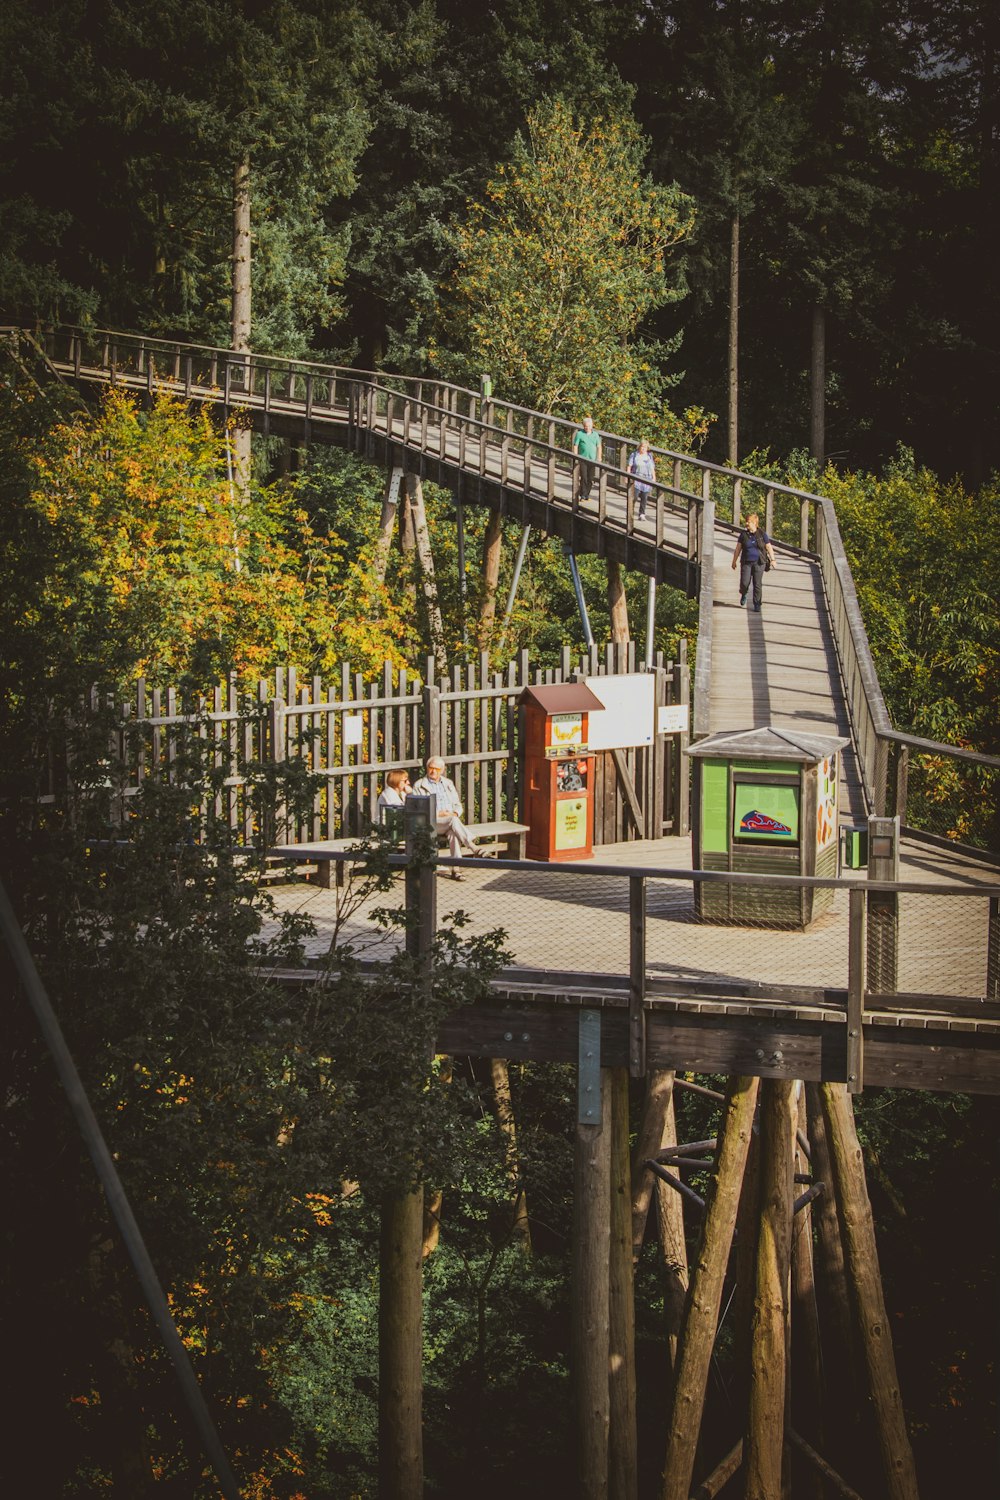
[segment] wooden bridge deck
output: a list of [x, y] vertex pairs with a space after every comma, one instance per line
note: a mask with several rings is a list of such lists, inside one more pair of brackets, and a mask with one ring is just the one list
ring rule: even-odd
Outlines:
[[[776, 567], [765, 575], [762, 611], [739, 605], [739, 575], [731, 566], [734, 543], [731, 532], [717, 527], [713, 561], [714, 575], [709, 723], [711, 733], [767, 726], [852, 738], [852, 726], [818, 564], [811, 557], [779, 548]], [[842, 754], [841, 814], [861, 820], [865, 807], [856, 750], [852, 742]]]
[[[646, 1009], [649, 1065], [813, 1078], [844, 1078], [849, 880], [839, 888], [832, 909], [805, 932], [700, 923], [695, 917], [691, 882], [675, 872], [690, 869], [690, 842], [682, 838], [601, 847], [598, 853], [602, 874], [466, 861], [461, 885], [440, 872], [436, 884], [439, 917], [459, 907], [469, 915], [472, 932], [503, 927], [513, 960], [497, 989], [497, 1003], [452, 1019], [439, 1043], [447, 1050], [576, 1061], [573, 1012], [594, 1005], [604, 1013], [608, 1047], [627, 1051], [628, 978], [630, 959], [629, 881], [623, 871], [642, 867], [647, 873]], [[872, 998], [864, 1020], [867, 1082], [1000, 1092], [1000, 1005], [986, 1002], [989, 892], [1000, 891], [1000, 872], [961, 858], [908, 845], [901, 873], [898, 994]], [[336, 932], [336, 892], [298, 883], [275, 889], [278, 908], [309, 913], [318, 929], [307, 945], [308, 961], [321, 966]], [[336, 935], [366, 961], [384, 960], [401, 942], [399, 934], [372, 928], [362, 907]]]

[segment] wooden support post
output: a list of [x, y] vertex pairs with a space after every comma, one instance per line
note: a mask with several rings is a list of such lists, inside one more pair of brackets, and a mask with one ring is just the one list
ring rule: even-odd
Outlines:
[[875, 1416], [888, 1500], [919, 1500], [915, 1466], [907, 1431], [879, 1268], [871, 1207], [867, 1192], [862, 1151], [857, 1137], [852, 1103], [843, 1084], [830, 1083], [819, 1085], [841, 1218], [846, 1262], [857, 1311], [859, 1332]]
[[751, 1375], [746, 1458], [746, 1500], [777, 1500], [788, 1493], [787, 1476], [783, 1476], [784, 1461], [790, 1312], [789, 1291], [792, 1221], [795, 1120], [795, 1082], [790, 1080], [766, 1079], [762, 1086], [760, 1190], [760, 1209], [751, 1358]]
[[807, 1120], [813, 1178], [824, 1184], [825, 1190], [815, 1201], [817, 1293], [822, 1331], [825, 1398], [824, 1406], [826, 1434], [832, 1452], [847, 1452], [856, 1445], [857, 1409], [855, 1398], [859, 1362], [855, 1350], [856, 1342], [829, 1146], [818, 1084], [806, 1084]]
[[435, 823], [431, 807], [432, 797], [413, 794], [407, 797], [404, 808], [405, 850], [408, 860], [405, 872], [406, 930], [406, 949], [408, 956], [429, 963], [436, 928]]
[[751, 1134], [759, 1083], [756, 1077], [730, 1078], [719, 1137], [713, 1188], [706, 1212], [698, 1258], [693, 1271], [680, 1344], [675, 1392], [668, 1436], [660, 1500], [688, 1500], [709, 1368], [716, 1334], [724, 1280]]
[[379, 1333], [379, 1415], [378, 1428], [379, 1500], [422, 1500], [423, 1488], [421, 1353], [422, 1349], [421, 1269], [423, 1234], [423, 1189], [388, 1194], [382, 1204], [380, 1234]]
[[571, 1355], [579, 1496], [584, 1500], [608, 1500], [609, 1385], [608, 1376], [609, 1341], [610, 1187], [612, 1116], [609, 1070], [600, 1068], [600, 1119], [598, 1124], [577, 1123], [575, 1131], [571, 1309], [572, 1328]]
[[634, 1077], [644, 1077], [646, 1070], [645, 990], [646, 960], [646, 885], [644, 876], [634, 876], [629, 879], [630, 901], [630, 978], [629, 1001], [629, 1073]]
[[672, 1398], [673, 1378], [688, 1282], [688, 1271], [682, 1198], [665, 1183], [654, 1182], [653, 1175], [643, 1164], [662, 1150], [677, 1145], [677, 1137], [673, 1093], [674, 1073], [668, 1069], [648, 1074], [646, 1096], [632, 1161], [632, 1253], [635, 1261], [641, 1254], [650, 1202], [655, 1191], [659, 1241], [664, 1268], [664, 1320], [669, 1359], [668, 1380], [668, 1399]]
[[610, 1179], [611, 1213], [609, 1288], [609, 1500], [638, 1500], [635, 1347], [635, 1323], [631, 1222], [631, 1178], [629, 1156], [629, 1072], [623, 1068], [611, 1069], [611, 1120], [612, 1126]]
[[[812, 1203], [794, 1215], [792, 1234], [792, 1345], [791, 1416], [796, 1429], [807, 1436], [810, 1443], [821, 1451], [824, 1447], [822, 1363], [813, 1258]], [[797, 1087], [797, 1145], [795, 1169], [800, 1175], [810, 1172], [812, 1165], [799, 1141], [808, 1135], [805, 1085], [800, 1083]], [[801, 1493], [804, 1500], [823, 1500], [823, 1490], [815, 1470], [811, 1468], [802, 1476]], [[796, 1485], [794, 1492], [798, 1495], [800, 1486]]]

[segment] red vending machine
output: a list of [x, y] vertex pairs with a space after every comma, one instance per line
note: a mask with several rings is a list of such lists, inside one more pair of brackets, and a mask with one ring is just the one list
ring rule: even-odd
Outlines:
[[529, 827], [525, 845], [528, 858], [555, 861], [582, 859], [592, 857], [594, 817], [592, 763], [587, 741], [589, 713], [604, 710], [600, 699], [582, 682], [527, 687], [518, 699], [523, 711], [521, 806], [523, 820]]

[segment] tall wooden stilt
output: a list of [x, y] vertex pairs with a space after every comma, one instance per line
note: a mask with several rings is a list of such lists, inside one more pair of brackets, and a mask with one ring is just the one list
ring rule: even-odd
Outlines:
[[674, 1074], [673, 1070], [654, 1070], [648, 1074], [644, 1106], [632, 1159], [632, 1260], [637, 1260], [641, 1252], [651, 1200], [655, 1202], [658, 1235], [664, 1271], [664, 1322], [668, 1352], [666, 1405], [672, 1401], [674, 1372], [688, 1282], [688, 1271], [682, 1200], [678, 1193], [657, 1179], [643, 1164], [665, 1148], [677, 1145], [676, 1119], [673, 1094]]
[[421, 1500], [423, 1489], [421, 1353], [422, 1347], [421, 1267], [423, 1238], [423, 1189], [387, 1195], [383, 1202], [380, 1232], [379, 1352], [379, 1500]]
[[813, 1178], [825, 1184], [825, 1190], [813, 1204], [816, 1238], [817, 1298], [821, 1320], [825, 1393], [825, 1429], [831, 1453], [849, 1453], [858, 1446], [857, 1384], [861, 1371], [846, 1269], [835, 1183], [819, 1086], [810, 1082], [806, 1087], [808, 1133]]
[[789, 1290], [793, 1193], [793, 1148], [795, 1124], [794, 1080], [764, 1080], [761, 1113], [760, 1215], [757, 1256], [751, 1363], [748, 1439], [745, 1459], [747, 1500], [776, 1500], [788, 1491], [783, 1475], [788, 1357]]
[[[792, 1231], [792, 1421], [797, 1432], [818, 1451], [824, 1451], [822, 1362], [813, 1260], [812, 1227], [812, 1205], [807, 1203], [794, 1215]], [[803, 1500], [823, 1500], [823, 1484], [815, 1468], [804, 1469], [800, 1486]], [[807, 1130], [807, 1116], [804, 1085], [799, 1085], [796, 1111], [798, 1132], [805, 1139]], [[796, 1171], [802, 1175], [809, 1173], [812, 1164], [797, 1142]]]
[[609, 1292], [609, 1500], [638, 1500], [635, 1350], [635, 1322], [632, 1249], [632, 1203], [629, 1152], [629, 1072], [624, 1067], [611, 1070], [612, 1128], [610, 1177], [611, 1214]]
[[857, 1308], [859, 1331], [875, 1416], [888, 1500], [918, 1500], [916, 1470], [907, 1431], [880, 1275], [871, 1207], [867, 1192], [862, 1151], [857, 1137], [851, 1101], [843, 1084], [829, 1083], [820, 1086], [843, 1234], [845, 1257]]
[[714, 1189], [708, 1201], [698, 1259], [694, 1265], [678, 1357], [678, 1366], [661, 1492], [662, 1500], [688, 1500], [710, 1362], [717, 1328], [721, 1298], [751, 1134], [759, 1082], [754, 1077], [730, 1078], [718, 1140]]
[[601, 1068], [601, 1116], [599, 1124], [577, 1124], [575, 1134], [571, 1310], [572, 1324], [572, 1371], [579, 1493], [581, 1500], [608, 1500], [609, 1385], [608, 1376], [609, 1336], [610, 1181], [612, 1121], [610, 1071]]

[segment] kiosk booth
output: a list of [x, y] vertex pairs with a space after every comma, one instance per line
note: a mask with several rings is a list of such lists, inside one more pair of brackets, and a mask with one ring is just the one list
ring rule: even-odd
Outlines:
[[[838, 877], [839, 753], [849, 740], [782, 728], [768, 727], [714, 734], [686, 750], [693, 763], [692, 816], [692, 855], [695, 869], [755, 874]], [[774, 888], [695, 882], [695, 912], [702, 921], [806, 928], [833, 904], [833, 888]]]
[[604, 709], [601, 700], [582, 682], [525, 687], [518, 700], [522, 710], [521, 819], [530, 826], [526, 841], [527, 858], [560, 861], [592, 858], [594, 813], [593, 758], [588, 749], [588, 714]]

